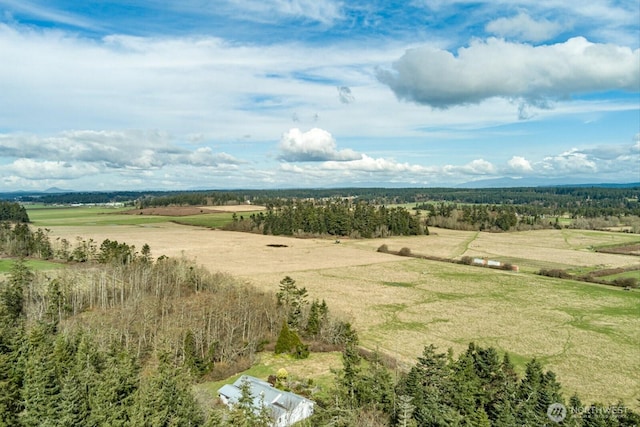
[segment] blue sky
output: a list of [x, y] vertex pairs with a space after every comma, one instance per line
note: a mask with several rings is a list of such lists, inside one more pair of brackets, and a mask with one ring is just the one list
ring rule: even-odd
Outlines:
[[48, 189], [101, 190], [330, 187], [341, 186], [453, 186], [474, 181], [514, 178], [522, 183], [640, 182], [640, 5], [639, 1], [489, 0], [342, 1], [326, 0], [222, 0], [142, 1], [0, 0], [0, 191]]

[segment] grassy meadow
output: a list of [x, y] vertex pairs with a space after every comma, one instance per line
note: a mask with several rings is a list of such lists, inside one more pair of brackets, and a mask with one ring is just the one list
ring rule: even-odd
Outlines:
[[[521, 370], [526, 360], [535, 357], [556, 373], [568, 393], [576, 392], [587, 401], [615, 401], [619, 398], [632, 405], [640, 395], [638, 373], [640, 369], [640, 293], [605, 286], [424, 260], [411, 259], [400, 262], [384, 263], [316, 271], [298, 272], [291, 276], [301, 285], [307, 287], [311, 296], [325, 298], [330, 307], [346, 316], [355, 324], [363, 343], [370, 348], [397, 355], [405, 364], [413, 363], [424, 347], [432, 342], [444, 353], [451, 347], [457, 355], [471, 342], [508, 352]], [[267, 287], [278, 280], [279, 275], [253, 278]]]
[[[637, 409], [640, 395], [640, 291], [539, 276], [533, 273], [542, 268], [561, 268], [576, 271], [634, 266], [638, 264], [638, 256], [594, 252], [600, 246], [639, 242], [640, 236], [631, 234], [580, 230], [544, 230], [508, 233], [485, 233], [432, 229], [430, 236], [398, 237], [370, 240], [341, 239], [340, 245], [332, 239], [299, 239], [211, 230], [166, 222], [177, 220], [183, 223], [208, 227], [231, 220], [231, 212], [178, 217], [169, 217], [121, 214], [117, 210], [98, 208], [28, 209], [35, 226], [50, 229], [52, 239], [63, 237], [73, 242], [78, 235], [99, 242], [106, 238], [140, 246], [148, 242], [154, 255], [182, 256], [193, 259], [213, 271], [225, 271], [264, 289], [276, 291], [280, 280], [287, 274], [308, 290], [310, 299], [325, 299], [333, 313], [353, 323], [365, 347], [397, 356], [405, 364], [412, 364], [425, 346], [432, 343], [445, 353], [449, 347], [459, 354], [471, 342], [508, 352], [520, 370], [530, 358], [536, 357], [557, 374], [567, 396], [577, 391], [583, 402], [614, 403], [620, 400]], [[518, 264], [519, 273], [384, 254], [376, 251], [383, 244], [396, 251], [403, 247], [411, 248], [412, 253], [451, 258], [466, 256], [481, 257]], [[328, 366], [323, 374], [317, 365], [311, 376], [327, 378]], [[287, 365], [270, 361], [269, 369]], [[281, 248], [269, 247], [273, 243], [283, 244]]]
[[[212, 212], [195, 215], [151, 215], [124, 213], [130, 212], [132, 208], [92, 206], [64, 207], [51, 207], [40, 205], [28, 205], [28, 214], [34, 226], [39, 227], [64, 226], [103, 226], [126, 225], [142, 225], [159, 223], [174, 222], [182, 224], [212, 228], [220, 227], [232, 221], [234, 211], [224, 211], [214, 212], [209, 209], [203, 209], [204, 212]], [[248, 216], [255, 211], [237, 212], [238, 218], [242, 215]]]
[[[64, 267], [63, 264], [52, 262], [40, 260], [27, 260], [26, 264], [31, 270], [38, 271], [50, 270]], [[13, 265], [14, 260], [10, 259], [0, 259], [0, 275], [4, 274], [9, 273]]]

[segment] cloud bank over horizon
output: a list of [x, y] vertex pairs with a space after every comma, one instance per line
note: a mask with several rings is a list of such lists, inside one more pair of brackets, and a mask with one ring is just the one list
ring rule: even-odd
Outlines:
[[610, 2], [597, 0], [586, 5], [553, 2], [466, 0], [451, 2], [430, 0], [399, 5], [381, 1], [281, 0], [274, 2], [219, 2], [216, 7], [191, 0], [161, 3], [132, 0], [126, 9], [107, 2], [100, 8], [54, 0], [0, 0], [0, 191], [39, 190], [54, 187], [82, 190], [105, 189], [275, 188], [297, 186], [454, 186], [465, 182], [505, 177], [580, 182], [640, 182], [640, 46], [637, 7], [632, 1]]

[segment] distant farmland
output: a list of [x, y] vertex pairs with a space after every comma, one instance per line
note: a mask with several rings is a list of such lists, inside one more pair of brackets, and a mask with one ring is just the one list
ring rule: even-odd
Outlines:
[[[535, 356], [557, 374], [567, 394], [577, 392], [584, 402], [598, 401], [612, 403], [620, 399], [635, 408], [639, 399], [640, 291], [531, 275], [541, 268], [583, 269], [628, 267], [638, 264], [638, 256], [595, 252], [599, 246], [638, 243], [638, 236], [621, 233], [574, 230], [547, 230], [511, 233], [483, 233], [433, 229], [430, 236], [365, 240], [342, 239], [339, 245], [332, 239], [302, 239], [220, 231], [171, 223], [172, 217], [137, 215], [133, 216], [117, 215], [112, 220], [83, 218], [74, 220], [69, 213], [68, 221], [32, 216], [36, 224], [51, 229], [52, 242], [58, 237], [74, 242], [77, 236], [100, 242], [106, 238], [134, 244], [138, 248], [149, 243], [153, 256], [190, 257], [213, 271], [225, 271], [265, 289], [276, 290], [281, 279], [287, 274], [308, 290], [310, 298], [324, 298], [334, 312], [353, 322], [366, 347], [395, 355], [408, 364], [413, 362], [425, 345], [432, 343], [444, 351], [450, 348], [459, 353], [471, 341], [509, 352], [517, 363]], [[384, 243], [393, 251], [407, 246], [414, 253], [450, 258], [466, 256], [483, 257], [520, 265], [520, 273], [403, 257], [376, 251]]]

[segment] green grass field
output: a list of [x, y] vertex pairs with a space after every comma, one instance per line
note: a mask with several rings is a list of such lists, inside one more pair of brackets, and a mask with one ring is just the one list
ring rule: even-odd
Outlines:
[[33, 206], [27, 205], [27, 212], [31, 221], [35, 227], [44, 227], [60, 225], [67, 226], [100, 225], [131, 224], [135, 224], [155, 222], [164, 222], [168, 219], [161, 217], [140, 216], [121, 214], [126, 208], [89, 207], [85, 206], [81, 207], [49, 207]]
[[[196, 215], [192, 216], [175, 217], [173, 221], [180, 224], [190, 225], [211, 228], [219, 228], [233, 221], [233, 213], [229, 212], [219, 212], [221, 213]], [[242, 217], [247, 218], [254, 212], [244, 212], [242, 213], [236, 213], [237, 217], [244, 216]]]
[[[370, 349], [379, 349], [385, 353], [397, 355], [407, 366], [415, 363], [424, 346], [434, 343], [443, 354], [451, 347], [456, 354], [465, 350], [470, 342], [492, 347], [510, 354], [519, 371], [523, 373], [525, 363], [535, 357], [558, 376], [567, 396], [577, 392], [584, 401], [615, 402], [620, 399], [636, 408], [640, 392], [640, 291], [623, 291], [615, 287], [418, 259], [411, 259], [399, 262], [298, 272], [290, 276], [300, 285], [308, 288], [311, 298], [325, 298], [331, 309], [352, 321], [358, 331], [363, 345]], [[278, 275], [263, 275], [259, 280], [277, 283]]]
[[[125, 225], [141, 225], [159, 223], [171, 221], [182, 224], [212, 228], [218, 228], [233, 221], [233, 212], [223, 212], [185, 216], [137, 215], [121, 213], [131, 208], [117, 208], [84, 206], [80, 207], [50, 207], [39, 205], [27, 205], [27, 211], [31, 221], [35, 227], [66, 226], [102, 226]], [[252, 212], [243, 212], [236, 215], [248, 217]]]
[[[39, 271], [56, 269], [61, 268], [65, 265], [53, 262], [38, 260], [27, 260], [26, 265], [32, 270]], [[14, 260], [10, 259], [0, 259], [0, 274], [4, 274], [9, 273], [13, 265]]]
[[612, 275], [606, 276], [602, 276], [601, 279], [612, 281], [617, 279], [630, 278], [634, 278], [640, 282], [640, 270], [637, 270], [633, 271], [629, 271]]

